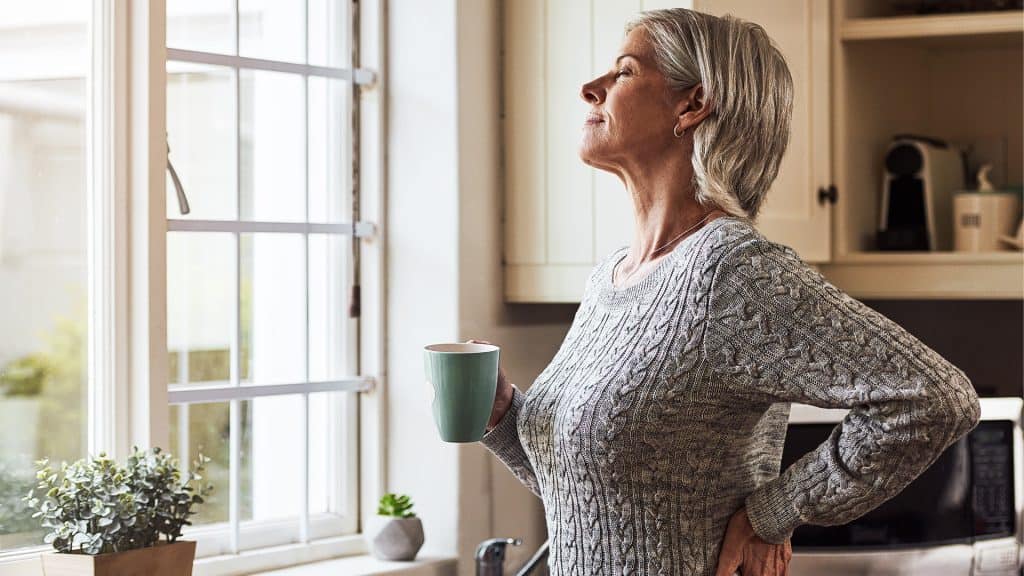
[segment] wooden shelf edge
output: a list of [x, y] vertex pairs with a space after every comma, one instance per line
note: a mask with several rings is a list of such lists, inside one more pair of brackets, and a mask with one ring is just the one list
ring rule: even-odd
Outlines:
[[983, 300], [1024, 299], [1024, 266], [1018, 263], [995, 263], [972, 265], [966, 271], [964, 264], [947, 262], [943, 263], [926, 262], [906, 263], [880, 262], [860, 262], [856, 263], [838, 263], [817, 265], [818, 270], [833, 284], [854, 298], [863, 299], [950, 299]]
[[848, 19], [841, 24], [839, 37], [843, 40], [870, 40], [939, 37], [1016, 33], [1024, 32], [1024, 13], [1017, 11], [1002, 11], [967, 14], [950, 14]]
[[833, 260], [822, 264], [867, 264], [890, 265], [923, 264], [993, 265], [1014, 266], [1024, 266], [1024, 252], [1016, 252], [1008, 251], [971, 253], [973, 252], [910, 252], [906, 253], [896, 252], [865, 251], [863, 252], [852, 252], [836, 256]]

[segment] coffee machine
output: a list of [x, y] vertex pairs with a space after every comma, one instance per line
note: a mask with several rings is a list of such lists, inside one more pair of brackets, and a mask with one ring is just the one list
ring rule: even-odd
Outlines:
[[881, 197], [879, 226], [876, 237], [878, 250], [927, 251], [952, 249], [951, 219], [952, 215], [952, 198], [955, 191], [964, 189], [964, 157], [960, 150], [939, 139], [916, 135], [900, 134], [893, 137], [886, 151]]

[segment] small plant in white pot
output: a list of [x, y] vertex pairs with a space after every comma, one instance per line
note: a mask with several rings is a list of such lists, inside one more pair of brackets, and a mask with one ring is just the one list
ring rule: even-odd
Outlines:
[[141, 574], [156, 576], [191, 576], [196, 542], [179, 540], [183, 526], [190, 524], [188, 518], [196, 513], [194, 506], [201, 504], [213, 489], [209, 483], [203, 487], [201, 474], [209, 459], [201, 455], [193, 464], [193, 471], [182, 474], [175, 458], [156, 447], [146, 453], [136, 448], [123, 467], [102, 453], [96, 457], [62, 465], [59, 473], [54, 471], [47, 460], [38, 461], [38, 485], [25, 499], [48, 532], [44, 541], [53, 545], [58, 554], [44, 554], [42, 558], [45, 576], [85, 575], [100, 576], [123, 576]]
[[380, 499], [376, 519], [373, 523], [370, 542], [373, 553], [378, 559], [405, 561], [413, 560], [424, 542], [424, 535], [421, 521], [411, 510], [413, 505], [408, 495], [399, 495], [388, 493]]

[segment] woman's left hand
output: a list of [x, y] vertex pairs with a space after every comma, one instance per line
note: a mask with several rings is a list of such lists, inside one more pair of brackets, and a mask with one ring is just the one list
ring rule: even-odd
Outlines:
[[782, 544], [772, 544], [761, 539], [754, 531], [744, 506], [730, 518], [720, 551], [715, 576], [732, 576], [738, 570], [742, 576], [789, 576], [789, 563], [792, 556], [791, 542], [787, 540]]

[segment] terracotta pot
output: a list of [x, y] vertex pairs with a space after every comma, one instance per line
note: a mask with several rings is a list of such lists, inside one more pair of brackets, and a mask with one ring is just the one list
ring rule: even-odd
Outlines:
[[121, 552], [102, 554], [93, 556], [79, 553], [49, 553], [41, 555], [45, 576], [135, 576], [139, 575], [156, 576], [191, 576], [196, 544], [194, 541], [179, 541], [172, 543], [159, 543], [155, 546]]
[[424, 536], [422, 524], [419, 517], [397, 518], [379, 517], [375, 520], [371, 546], [374, 556], [383, 560], [393, 560], [406, 561], [413, 560], [424, 542]]

